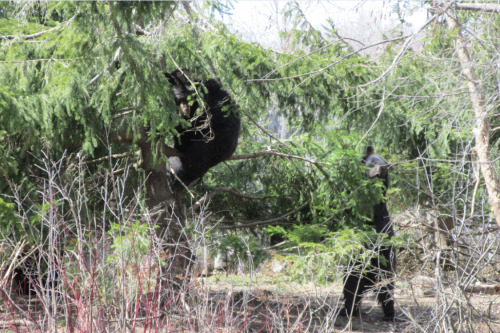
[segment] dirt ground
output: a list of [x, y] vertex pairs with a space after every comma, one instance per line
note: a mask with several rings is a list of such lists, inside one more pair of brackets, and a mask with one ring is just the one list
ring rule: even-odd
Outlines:
[[[361, 309], [361, 315], [350, 320], [336, 313], [342, 306], [341, 283], [335, 283], [327, 286], [301, 285], [283, 282], [279, 283], [256, 282], [252, 283], [253, 289], [245, 283], [239, 284], [234, 282], [225, 285], [223, 281], [212, 280], [206, 281], [206, 286], [212, 293], [214, 300], [225, 293], [231, 293], [233, 300], [247, 296], [247, 304], [253, 300], [253, 309], [246, 308], [248, 319], [253, 327], [249, 332], [265, 331], [266, 321], [270, 321], [269, 313], [281, 318], [281, 326], [285, 332], [351, 332], [355, 333], [368, 332], [388, 333], [393, 332], [439, 332], [448, 331], [447, 327], [452, 327], [461, 332], [500, 332], [500, 294], [465, 293], [459, 298], [454, 298], [452, 290], [448, 288], [441, 292], [447, 297], [440, 297], [435, 290], [416, 284], [407, 283], [396, 285], [396, 319], [392, 322], [382, 321], [383, 314], [381, 307], [377, 304], [375, 292], [371, 292], [364, 298]], [[438, 304], [447, 309], [449, 326], [436, 327], [436, 323], [440, 322], [437, 312]], [[460, 322], [459, 311], [470, 311], [469, 320]], [[245, 305], [239, 310], [245, 312]], [[462, 304], [465, 299], [468, 304]]]
[[[388, 333], [393, 332], [448, 332], [454, 330], [458, 332], [500, 332], [500, 294], [487, 295], [476, 293], [465, 293], [460, 297], [453, 298], [452, 289], [444, 290], [439, 294], [447, 297], [441, 297], [432, 289], [424, 290], [421, 285], [406, 283], [396, 284], [396, 319], [392, 322], [382, 321], [382, 310], [376, 303], [374, 293], [368, 294], [363, 301], [360, 316], [350, 319], [338, 315], [338, 310], [342, 307], [341, 284], [336, 282], [326, 286], [306, 285], [291, 283], [285, 280], [277, 281], [254, 279], [223, 275], [206, 278], [199, 278], [186, 295], [186, 301], [183, 307], [180, 303], [164, 312], [161, 324], [155, 328], [145, 328], [140, 320], [127, 332], [318, 332]], [[10, 321], [0, 321], [0, 332], [41, 332], [40, 328], [22, 321], [23, 316], [15, 317], [20, 321], [12, 325], [14, 317], [10, 316]], [[62, 323], [57, 332], [71, 332]], [[38, 303], [38, 313], [43, 313]], [[122, 332], [117, 329], [111, 332]]]

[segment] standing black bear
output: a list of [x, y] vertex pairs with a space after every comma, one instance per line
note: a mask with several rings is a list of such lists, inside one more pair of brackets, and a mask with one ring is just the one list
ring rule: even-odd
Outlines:
[[[388, 321], [393, 320], [395, 315], [393, 294], [394, 286], [392, 281], [396, 265], [395, 250], [392, 246], [382, 246], [377, 249], [379, 256], [373, 259], [372, 258], [370, 270], [361, 272], [361, 264], [354, 263], [344, 278], [344, 286], [343, 290], [344, 298], [344, 308], [341, 314], [349, 316], [355, 316], [359, 315], [361, 300], [365, 292], [379, 282], [386, 279], [390, 281], [382, 285], [378, 293], [377, 298], [382, 306], [384, 314], [384, 320]], [[367, 178], [373, 178], [377, 177], [383, 179], [385, 187], [384, 196], [389, 185], [389, 180], [388, 173], [390, 165], [382, 156], [375, 154], [373, 146], [367, 146], [366, 155], [362, 157], [362, 162], [366, 166], [370, 168], [366, 173]], [[373, 207], [374, 214], [372, 223], [375, 228], [376, 232], [387, 234], [389, 238], [394, 236], [394, 232], [385, 201], [382, 201]], [[379, 260], [380, 256], [385, 259]]]
[[203, 81], [191, 78], [189, 71], [185, 69], [181, 70], [177, 69], [171, 73], [164, 73], [174, 88], [175, 101], [179, 109], [180, 115], [191, 123], [191, 128], [184, 128], [180, 126], [176, 128], [179, 136], [175, 138], [174, 147], [182, 156], [169, 158], [172, 177], [170, 184], [172, 189], [187, 187], [194, 182], [202, 177], [210, 168], [227, 159], [233, 154], [237, 146], [240, 127], [240, 119], [228, 93], [221, 89], [220, 81], [213, 79]]

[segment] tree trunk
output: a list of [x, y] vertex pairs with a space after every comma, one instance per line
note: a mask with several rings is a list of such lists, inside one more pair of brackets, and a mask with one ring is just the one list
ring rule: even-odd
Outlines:
[[[140, 145], [142, 155], [143, 165], [146, 175], [146, 189], [147, 203], [154, 220], [159, 227], [157, 231], [158, 238], [166, 240], [164, 249], [170, 263], [170, 269], [169, 276], [182, 280], [186, 277], [186, 273], [189, 268], [191, 260], [191, 250], [188, 244], [188, 240], [182, 230], [186, 225], [186, 217], [182, 208], [182, 199], [185, 194], [185, 190], [180, 190], [172, 192], [168, 183], [169, 176], [165, 159], [172, 154], [169, 147], [161, 142], [141, 142]], [[153, 153], [156, 148], [156, 154]]]
[[466, 41], [461, 32], [461, 26], [456, 17], [456, 13], [452, 6], [448, 6], [444, 13], [450, 29], [457, 31], [456, 50], [468, 87], [475, 114], [475, 120], [477, 127], [474, 131], [475, 137], [476, 151], [479, 161], [481, 172], [485, 180], [486, 187], [488, 194], [488, 200], [496, 222], [500, 227], [500, 195], [498, 177], [490, 158], [489, 135], [490, 130], [486, 107], [485, 108], [484, 97], [481, 92], [481, 87], [474, 70], [472, 61], [467, 49]]

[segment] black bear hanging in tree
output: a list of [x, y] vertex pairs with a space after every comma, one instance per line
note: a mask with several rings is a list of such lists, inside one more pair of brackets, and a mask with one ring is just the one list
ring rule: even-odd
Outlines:
[[164, 73], [174, 88], [175, 101], [181, 116], [191, 123], [189, 127], [179, 126], [176, 129], [179, 134], [174, 141], [174, 148], [180, 153], [182, 157], [169, 157], [171, 178], [170, 183], [171, 189], [187, 188], [198, 180], [212, 167], [232, 156], [237, 146], [240, 127], [240, 118], [228, 92], [222, 89], [220, 81], [213, 79], [205, 80], [192, 78], [188, 69], [177, 69], [170, 73]]

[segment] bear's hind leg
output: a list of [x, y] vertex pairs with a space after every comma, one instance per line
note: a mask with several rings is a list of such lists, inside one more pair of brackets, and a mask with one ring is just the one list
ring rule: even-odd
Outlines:
[[350, 317], [354, 316], [358, 316], [360, 313], [360, 305], [363, 294], [365, 290], [365, 286], [366, 282], [364, 276], [363, 278], [359, 272], [352, 272], [346, 275], [344, 279], [344, 286], [343, 290], [344, 300], [344, 307], [339, 314]]
[[394, 302], [393, 293], [394, 287], [392, 283], [382, 286], [380, 291], [377, 296], [377, 298], [383, 309], [384, 315], [383, 321], [393, 321], [395, 316]]

